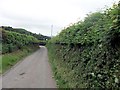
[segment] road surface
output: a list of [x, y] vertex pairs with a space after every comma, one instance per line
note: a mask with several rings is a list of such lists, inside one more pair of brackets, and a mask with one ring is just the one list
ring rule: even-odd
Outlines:
[[42, 46], [40, 49], [31, 55], [27, 57], [21, 62], [13, 67], [13, 69], [12, 69], [8, 72], [2, 77], [2, 87], [5, 88], [56, 88], [56, 84], [54, 78], [53, 79], [51, 68], [48, 61], [47, 51], [46, 47]]

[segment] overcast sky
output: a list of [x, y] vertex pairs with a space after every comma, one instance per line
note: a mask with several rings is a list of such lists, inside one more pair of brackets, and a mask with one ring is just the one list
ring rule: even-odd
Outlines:
[[0, 26], [10, 26], [19, 28], [23, 28], [34, 33], [41, 33], [41, 34], [50, 36], [51, 34], [51, 25], [53, 25], [53, 35], [55, 35], [60, 32], [63, 28], [67, 26], [71, 23], [78, 22], [76, 21], [81, 20], [90, 12], [94, 12], [104, 8], [106, 6], [113, 6], [111, 5], [115, 2], [117, 2], [120, 0], [0, 0]]

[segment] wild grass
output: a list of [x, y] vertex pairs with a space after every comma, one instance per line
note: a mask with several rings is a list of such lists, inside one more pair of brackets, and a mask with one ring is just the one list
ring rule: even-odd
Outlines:
[[3, 73], [9, 69], [13, 66], [18, 62], [24, 58], [25, 57], [29, 55], [33, 52], [39, 48], [34, 46], [35, 47], [31, 46], [28, 46], [30, 47], [25, 47], [24, 49], [15, 51], [15, 52], [10, 53], [2, 55], [0, 61], [0, 65], [3, 65], [1, 67], [3, 68], [0, 69], [0, 73]]
[[2, 55], [0, 55], [0, 75], [2, 72]]

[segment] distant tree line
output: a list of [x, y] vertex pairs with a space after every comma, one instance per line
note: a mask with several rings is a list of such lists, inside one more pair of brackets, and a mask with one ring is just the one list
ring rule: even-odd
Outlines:
[[33, 36], [39, 40], [46, 40], [51, 38], [49, 36], [45, 36], [41, 34], [39, 34], [33, 33], [24, 29], [20, 28], [13, 28], [9, 26], [2, 26], [3, 29], [7, 31], [11, 31], [16, 32], [22, 34], [29, 35]]

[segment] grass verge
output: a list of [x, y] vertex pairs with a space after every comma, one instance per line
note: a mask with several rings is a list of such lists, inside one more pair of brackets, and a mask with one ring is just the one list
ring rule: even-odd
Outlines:
[[2, 68], [0, 70], [0, 74], [2, 74], [12, 67], [13, 66], [19, 61], [23, 59], [25, 57], [29, 55], [33, 52], [37, 50], [39, 47], [35, 46], [29, 46], [27, 47], [22, 48], [24, 49], [18, 50], [16, 51], [11, 53], [5, 54], [0, 56], [1, 57], [0, 60], [0, 64]]

